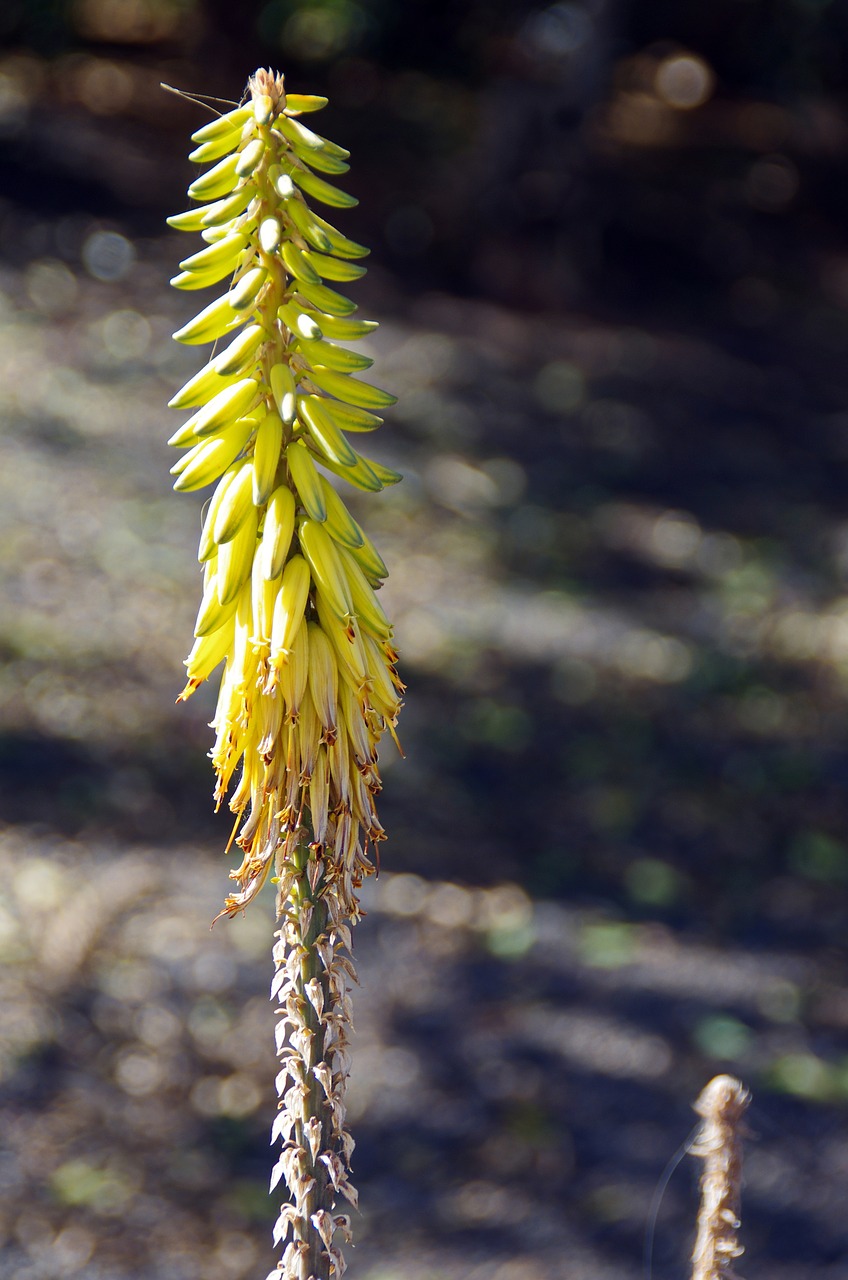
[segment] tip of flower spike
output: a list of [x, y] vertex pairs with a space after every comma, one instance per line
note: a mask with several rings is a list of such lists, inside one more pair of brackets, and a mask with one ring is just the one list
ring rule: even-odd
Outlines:
[[274, 74], [270, 69], [259, 68], [248, 80], [248, 89], [252, 100], [254, 114], [258, 123], [265, 124], [275, 115], [286, 108], [286, 98], [283, 73]]
[[199, 687], [202, 682], [200, 679], [190, 679], [175, 701], [176, 704], [187, 701]]

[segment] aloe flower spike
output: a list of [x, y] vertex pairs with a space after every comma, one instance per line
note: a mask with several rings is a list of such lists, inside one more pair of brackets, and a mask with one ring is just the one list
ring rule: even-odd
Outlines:
[[208, 246], [185, 256], [172, 283], [183, 291], [219, 284], [224, 292], [177, 331], [176, 339], [195, 346], [225, 338], [226, 345], [172, 399], [171, 406], [192, 411], [169, 443], [186, 451], [172, 469], [176, 490], [189, 491], [215, 485], [199, 544], [204, 586], [182, 701], [224, 663], [214, 721], [215, 802], [234, 811], [241, 862], [230, 874], [236, 885], [219, 914], [232, 916], [250, 903], [273, 871], [278, 919], [271, 995], [277, 1009], [278, 1109], [271, 1139], [283, 1144], [270, 1181], [289, 1192], [273, 1232], [282, 1257], [268, 1280], [333, 1280], [346, 1270], [341, 1245], [350, 1240], [350, 1217], [339, 1209], [358, 1203], [349, 1175], [353, 1141], [345, 1126], [345, 1091], [349, 1068], [352, 982], [351, 929], [360, 916], [358, 889], [374, 868], [373, 853], [385, 834], [376, 812], [379, 743], [387, 730], [393, 739], [402, 698], [392, 627], [375, 594], [387, 573], [382, 559], [336, 490], [336, 480], [376, 493], [401, 477], [360, 453], [347, 436], [381, 425], [371, 410], [391, 405], [395, 397], [358, 377], [372, 361], [340, 346], [375, 329], [374, 321], [351, 320], [356, 305], [324, 282], [351, 282], [365, 272], [351, 261], [369, 252], [313, 211], [310, 199], [340, 209], [356, 201], [316, 173], [343, 174], [348, 153], [301, 123], [300, 116], [322, 109], [327, 99], [286, 93], [283, 76], [261, 68], [249, 79], [247, 101], [194, 132], [191, 161], [211, 166], [192, 181], [188, 195], [200, 205], [168, 220], [175, 229], [202, 233]]

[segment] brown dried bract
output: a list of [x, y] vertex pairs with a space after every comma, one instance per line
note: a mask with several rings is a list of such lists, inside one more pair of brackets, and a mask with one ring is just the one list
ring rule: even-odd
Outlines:
[[692, 1256], [691, 1280], [739, 1280], [732, 1263], [744, 1252], [736, 1237], [740, 1224], [741, 1202], [743, 1116], [751, 1101], [751, 1095], [737, 1079], [728, 1075], [721, 1075], [712, 1079], [697, 1098], [694, 1109], [705, 1121], [690, 1153], [704, 1160], [696, 1240]]

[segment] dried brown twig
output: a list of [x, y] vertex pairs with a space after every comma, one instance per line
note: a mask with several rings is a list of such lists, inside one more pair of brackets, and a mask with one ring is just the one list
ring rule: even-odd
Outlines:
[[737, 1079], [728, 1075], [720, 1075], [712, 1079], [703, 1090], [694, 1105], [695, 1112], [704, 1119], [702, 1128], [690, 1151], [705, 1161], [701, 1182], [701, 1197], [695, 1245], [693, 1250], [691, 1280], [739, 1280], [732, 1264], [744, 1252], [736, 1237], [740, 1224], [741, 1201], [743, 1117], [752, 1096]]

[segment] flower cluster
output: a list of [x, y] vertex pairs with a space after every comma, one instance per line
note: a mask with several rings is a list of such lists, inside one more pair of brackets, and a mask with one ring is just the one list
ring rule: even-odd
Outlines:
[[393, 734], [402, 694], [390, 624], [375, 594], [388, 570], [327, 475], [375, 493], [401, 476], [355, 449], [347, 435], [372, 431], [383, 420], [374, 413], [395, 399], [357, 376], [373, 362], [343, 344], [372, 332], [375, 322], [351, 318], [357, 307], [328, 283], [353, 281], [365, 272], [357, 261], [369, 252], [312, 211], [306, 197], [340, 209], [357, 202], [322, 176], [345, 173], [347, 152], [300, 123], [300, 116], [325, 106], [324, 98], [286, 93], [283, 78], [261, 69], [249, 81], [249, 101], [196, 131], [192, 162], [214, 162], [188, 188], [197, 206], [168, 220], [177, 229], [202, 233], [206, 246], [183, 261], [172, 285], [190, 291], [226, 281], [226, 291], [173, 335], [184, 344], [227, 343], [169, 402], [193, 412], [169, 442], [187, 450], [172, 469], [178, 491], [196, 490], [218, 482], [206, 509], [199, 550], [205, 582], [182, 696], [184, 700], [225, 661], [213, 728], [217, 804], [222, 804], [238, 767], [242, 768], [229, 801], [243, 858], [222, 914], [233, 914], [255, 897], [273, 866], [278, 887], [279, 937], [273, 995], [280, 1007], [281, 1111], [275, 1133], [285, 1144], [276, 1175], [284, 1174], [294, 1202], [282, 1212], [276, 1236], [291, 1236], [279, 1271], [295, 1280], [340, 1274], [344, 1266], [332, 1235], [348, 1226], [330, 1213], [335, 1191], [356, 1198], [345, 1171], [352, 1143], [343, 1126], [349, 1016], [349, 924], [358, 918], [357, 888], [372, 868], [368, 850], [385, 836], [374, 806], [380, 787], [376, 749], [385, 730]]

